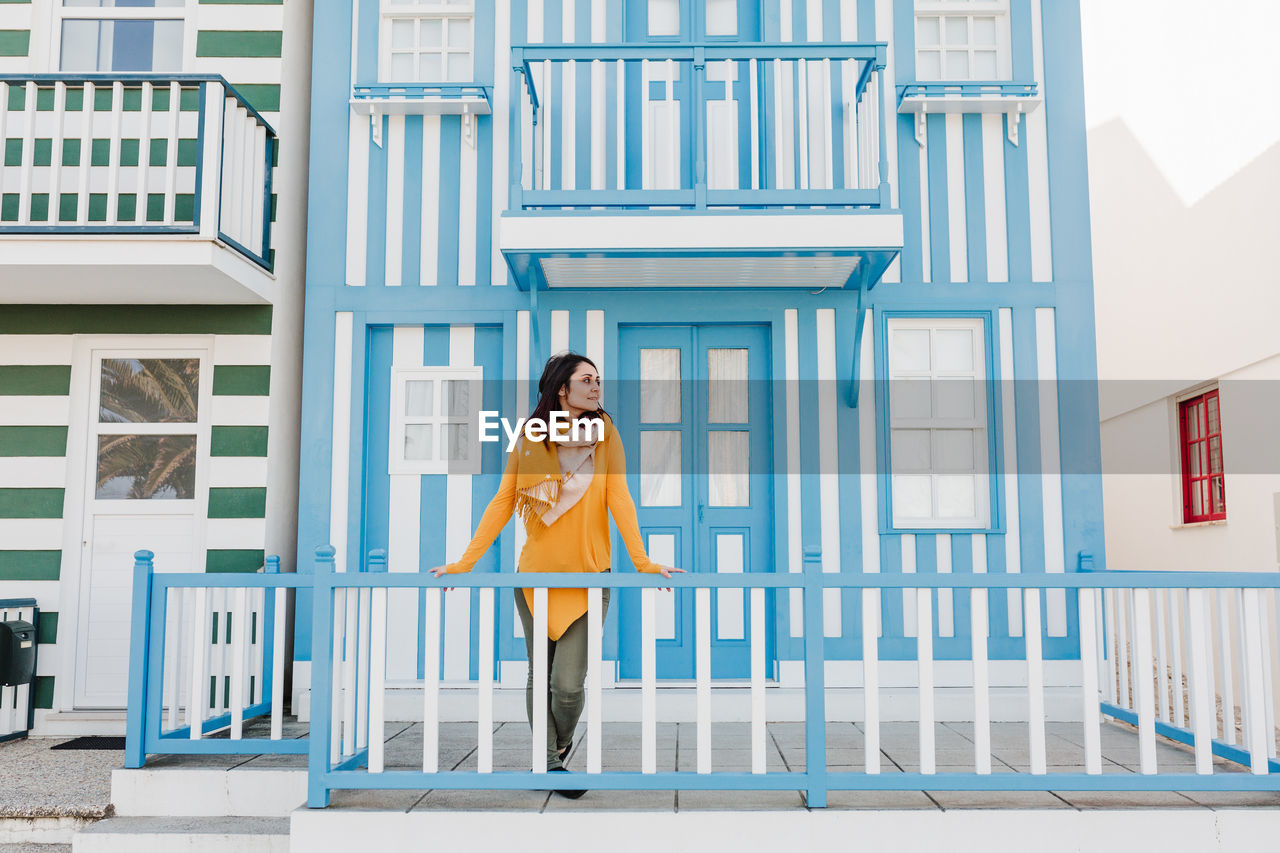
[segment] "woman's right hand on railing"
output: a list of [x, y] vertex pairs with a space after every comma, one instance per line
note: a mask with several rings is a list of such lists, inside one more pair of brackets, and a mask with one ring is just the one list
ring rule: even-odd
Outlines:
[[[429, 570], [432, 575], [437, 579], [443, 575], [453, 573], [450, 568], [456, 564], [446, 564], [437, 566]], [[445, 587], [443, 591], [451, 591], [453, 587]]]

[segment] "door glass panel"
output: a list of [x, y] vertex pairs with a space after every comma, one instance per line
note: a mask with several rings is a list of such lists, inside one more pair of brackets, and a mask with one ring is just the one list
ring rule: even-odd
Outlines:
[[932, 470], [952, 472], [970, 472], [975, 470], [975, 453], [974, 442], [976, 430], [937, 430], [933, 432], [934, 462]]
[[199, 358], [177, 358], [173, 359], [102, 359], [99, 416], [100, 423], [193, 423], [197, 421], [199, 378]]
[[735, 36], [738, 30], [737, 17], [737, 0], [705, 0], [705, 22], [706, 36]]
[[405, 409], [404, 414], [408, 416], [429, 416], [433, 414], [433, 380], [410, 380], [405, 382]]
[[965, 378], [943, 378], [932, 381], [934, 393], [934, 418], [968, 420], [976, 417], [977, 409], [976, 400], [979, 387], [973, 380]]
[[931, 381], [927, 379], [900, 379], [891, 381], [890, 395], [892, 417], [904, 419], [930, 419], [932, 409], [931, 400]]
[[648, 0], [648, 36], [678, 36], [680, 28], [680, 0]]
[[746, 423], [748, 419], [748, 349], [715, 348], [707, 351], [708, 392], [709, 396], [708, 421], [712, 423]]
[[95, 498], [102, 500], [151, 500], [155, 499], [188, 500], [194, 498], [196, 458], [196, 435], [101, 435], [98, 439]]
[[682, 503], [680, 470], [682, 444], [680, 431], [642, 431], [641, 436], [641, 467], [640, 486], [642, 506], [678, 506]]
[[890, 361], [895, 373], [928, 371], [930, 366], [929, 329], [902, 329], [894, 331], [891, 337], [891, 346]]
[[892, 450], [892, 468], [894, 472], [917, 472], [930, 470], [931, 453], [930, 430], [894, 429], [891, 436]]
[[717, 507], [744, 507], [750, 505], [749, 482], [749, 432], [740, 430], [717, 430], [708, 432], [709, 505]]
[[935, 370], [939, 372], [950, 372], [973, 373], [973, 331], [969, 329], [939, 329], [934, 332]]
[[946, 475], [935, 477], [936, 482], [938, 505], [936, 517], [946, 519], [970, 519], [977, 515], [976, 500], [976, 478], [971, 476]]
[[892, 488], [893, 510], [895, 518], [920, 519], [932, 516], [931, 476], [925, 475], [894, 475]]
[[433, 424], [408, 424], [405, 428], [405, 460], [429, 460], [435, 458], [432, 452], [432, 442]]
[[678, 348], [663, 349], [640, 349], [641, 405], [641, 420], [645, 423], [678, 423], [681, 419], [681, 390], [680, 386], [681, 352]]
[[446, 460], [451, 461], [469, 461], [469, 443], [468, 439], [469, 425], [451, 423], [445, 425], [446, 447]]
[[466, 380], [446, 380], [444, 389], [446, 414], [451, 417], [467, 417], [469, 410], [469, 400], [470, 382]]

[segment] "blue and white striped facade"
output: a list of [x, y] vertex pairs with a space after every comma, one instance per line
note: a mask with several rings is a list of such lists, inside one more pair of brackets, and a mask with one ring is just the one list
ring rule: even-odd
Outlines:
[[[570, 348], [593, 357], [606, 379], [629, 380], [636, 335], [733, 324], [759, 331], [763, 356], [750, 378], [776, 381], [763, 447], [772, 460], [768, 511], [749, 533], [765, 543], [766, 571], [801, 571], [806, 548], [821, 548], [823, 572], [1074, 572], [1085, 555], [1103, 555], [1092, 284], [1078, 3], [1067, 0], [1008, 0], [1010, 79], [1033, 84], [1041, 102], [1027, 112], [952, 112], [917, 116], [898, 107], [903, 88], [915, 83], [915, 11], [911, 0], [762, 0], [760, 44], [887, 44], [879, 88], [889, 202], [877, 210], [901, 217], [901, 251], [870, 290], [755, 286], [725, 294], [709, 288], [600, 287], [561, 290], [518, 282], [502, 252], [502, 230], [510, 221], [552, 223], [565, 211], [526, 207], [527, 193], [541, 178], [543, 189], [633, 191], [617, 177], [634, 162], [597, 153], [616, 150], [617, 105], [600, 97], [588, 70], [554, 76], [546, 126], [530, 131], [521, 73], [512, 74], [514, 45], [620, 45], [627, 40], [626, 3], [601, 0], [494, 0], [475, 3], [475, 81], [490, 101], [490, 114], [378, 113], [354, 104], [353, 89], [379, 82], [379, 0], [348, 0], [315, 10], [299, 555], [332, 542], [340, 569], [359, 570], [369, 549], [387, 548], [391, 572], [415, 572], [458, 558], [497, 485], [498, 475], [388, 473], [392, 368], [421, 366], [482, 367], [485, 378], [536, 378], [547, 355]], [[905, 317], [981, 319], [988, 394], [989, 511], [980, 527], [894, 527], [889, 500], [886, 337], [889, 319]], [[445, 680], [476, 678], [475, 590], [447, 593], [444, 634], [471, 637], [471, 655], [455, 643], [442, 662]], [[861, 610], [853, 596], [830, 599], [824, 616], [828, 659], [860, 658]], [[895, 593], [885, 595], [880, 656], [910, 658], [916, 645], [913, 610]], [[1059, 591], [1046, 596], [1046, 658], [1076, 656], [1075, 611]], [[992, 656], [1019, 659], [1024, 652], [1019, 601], [992, 600]], [[938, 659], [967, 657], [968, 603], [943, 606], [933, 621]], [[781, 600], [768, 615], [778, 673], [799, 656], [799, 607]], [[534, 389], [521, 383], [486, 384], [485, 407], [527, 415]], [[769, 211], [719, 210], [741, 220], [864, 214], [867, 210], [808, 210], [795, 197]], [[498, 657], [523, 663], [524, 648], [509, 599], [500, 599]], [[522, 536], [513, 523], [476, 569], [513, 572]], [[610, 609], [604, 647], [626, 678], [626, 606]], [[421, 642], [391, 642], [391, 680], [421, 676]], [[311, 616], [301, 589], [296, 624], [297, 687], [306, 688]], [[539, 179], [513, 148], [536, 131], [551, 140]], [[673, 562], [692, 571], [714, 571], [716, 562], [687, 544], [674, 546]], [[653, 550], [664, 528], [641, 508], [641, 526]], [[484, 471], [501, 471], [500, 445], [488, 444]], [[598, 211], [643, 222], [651, 210]], [[614, 571], [631, 570], [619, 542], [614, 544]], [[706, 210], [662, 211], [693, 223]]]

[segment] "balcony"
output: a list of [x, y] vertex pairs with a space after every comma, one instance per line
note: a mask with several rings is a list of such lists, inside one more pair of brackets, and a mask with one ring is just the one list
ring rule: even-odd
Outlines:
[[216, 75], [95, 74], [0, 77], [0, 136], [6, 143], [0, 174], [0, 253], [0, 303], [271, 303], [276, 283], [271, 271], [271, 188], [277, 141], [275, 132], [232, 86]]
[[510, 207], [501, 220], [499, 244], [519, 285], [525, 289], [571, 288], [872, 287], [902, 247], [902, 216], [891, 208], [884, 126], [883, 72], [887, 45], [875, 44], [709, 44], [520, 46], [513, 49], [513, 90], [518, 96], [519, 119], [512, 132]]

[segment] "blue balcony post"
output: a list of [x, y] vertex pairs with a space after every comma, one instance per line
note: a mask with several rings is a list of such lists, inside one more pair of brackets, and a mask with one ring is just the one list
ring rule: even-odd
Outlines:
[[827, 807], [827, 775], [825, 745], [825, 690], [823, 616], [823, 598], [821, 548], [807, 545], [803, 550], [804, 606], [805, 718], [805, 746], [807, 789], [807, 804], [809, 808]]
[[332, 604], [336, 549], [331, 545], [317, 546], [313, 584], [312, 675], [310, 691], [311, 718], [308, 759], [308, 808], [323, 808], [329, 805], [329, 789], [325, 777], [330, 769], [332, 671], [333, 667]]
[[150, 624], [151, 588], [154, 553], [147, 550], [140, 550], [135, 553], [134, 577], [131, 618], [130, 649], [125, 768], [139, 768], [145, 765], [145, 736], [147, 724], [147, 705], [150, 640], [149, 633]]
[[387, 551], [379, 548], [370, 550], [368, 554], [368, 572], [373, 573], [386, 573], [388, 564]]
[[707, 205], [707, 176], [706, 107], [704, 93], [705, 71], [705, 48], [699, 46], [694, 48], [694, 58], [692, 64], [692, 111], [695, 134], [694, 139], [695, 177], [694, 195], [696, 209], [705, 209]]
[[889, 116], [885, 115], [882, 87], [890, 84], [884, 79], [885, 69], [887, 65], [887, 45], [876, 45], [875, 73], [877, 80], [877, 103], [875, 107], [879, 114], [878, 129], [878, 138], [879, 160], [878, 164], [879, 182], [879, 207], [882, 211], [892, 209], [892, 200], [889, 179], [889, 170], [887, 152], [886, 121], [898, 119], [896, 113]]
[[[258, 688], [259, 701], [269, 702], [273, 699], [272, 690], [274, 671], [273, 643], [275, 619], [275, 587], [264, 587], [262, 623], [258, 635], [258, 643], [262, 653], [263, 665], [262, 682]], [[280, 571], [280, 558], [276, 555], [270, 555], [265, 560], [264, 573], [270, 575], [278, 575]]]

